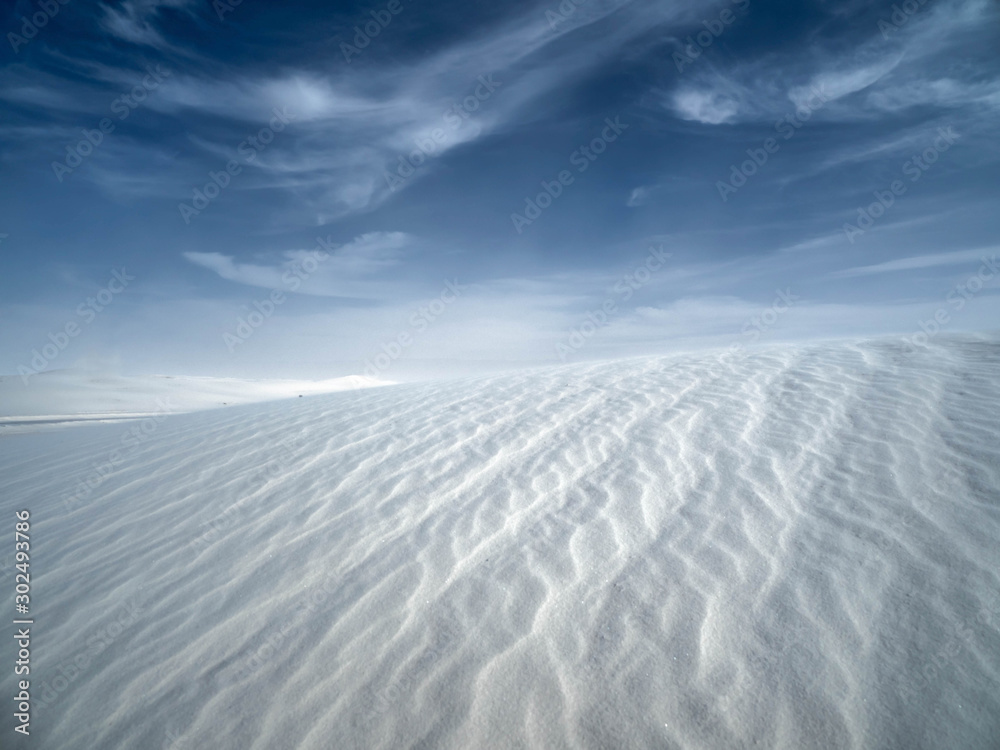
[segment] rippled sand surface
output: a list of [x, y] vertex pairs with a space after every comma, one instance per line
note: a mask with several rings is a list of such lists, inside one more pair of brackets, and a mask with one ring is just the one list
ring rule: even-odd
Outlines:
[[[704, 355], [570, 366], [444, 383], [396, 386], [54, 432], [10, 435], [0, 440], [3, 515], [13, 530], [13, 508], [32, 509], [33, 581], [32, 736], [26, 748], [164, 748], [708, 748], [999, 748], [1000, 736], [1000, 337], [941, 337], [913, 358], [892, 340], [792, 346], [731, 358]], [[11, 543], [0, 550], [6, 611], [12, 612]], [[15, 692], [10, 658], [2, 676], [3, 696]]]

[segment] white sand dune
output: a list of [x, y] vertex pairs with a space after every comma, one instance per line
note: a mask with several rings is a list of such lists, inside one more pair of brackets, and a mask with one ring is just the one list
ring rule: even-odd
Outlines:
[[[894, 340], [789, 346], [731, 359], [709, 355], [569, 366], [445, 383], [400, 385], [174, 416], [155, 422], [127, 448], [123, 424], [0, 437], [3, 516], [13, 529], [13, 508], [31, 508], [34, 633], [31, 681], [36, 710], [28, 743], [4, 729], [3, 745], [56, 749], [275, 748], [872, 748], [997, 749], [1000, 736], [1000, 336], [942, 337], [911, 359]], [[11, 659], [2, 674], [3, 696], [14, 694]], [[13, 580], [7, 569], [4, 592], [11, 613]], [[78, 488], [92, 474], [99, 478], [88, 496]]]

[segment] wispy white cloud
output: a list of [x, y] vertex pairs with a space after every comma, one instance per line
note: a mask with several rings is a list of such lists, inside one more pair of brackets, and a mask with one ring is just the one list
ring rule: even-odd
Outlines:
[[797, 108], [805, 106], [818, 90], [825, 98], [834, 101], [869, 88], [885, 77], [899, 65], [902, 59], [900, 55], [884, 56], [880, 54], [870, 56], [874, 58], [870, 63], [855, 67], [825, 70], [812, 77], [808, 84], [790, 87], [788, 97]]
[[117, 6], [103, 5], [102, 9], [104, 14], [101, 23], [102, 28], [107, 32], [130, 43], [163, 49], [170, 47], [153, 25], [161, 7], [180, 8], [192, 4], [193, 0], [126, 0]]
[[[183, 256], [190, 262], [214, 272], [222, 278], [239, 284], [319, 296], [378, 297], [390, 296], [397, 286], [377, 278], [377, 274], [400, 263], [405, 249], [411, 242], [411, 238], [402, 232], [372, 232], [360, 236], [329, 253], [322, 247], [318, 248], [286, 251], [280, 264], [266, 264], [238, 262], [233, 256], [215, 252], [184, 252]], [[296, 275], [297, 268], [306, 272]]]
[[979, 104], [994, 109], [1000, 109], [1000, 81], [988, 81], [971, 84], [948, 78], [929, 80], [910, 80], [872, 92], [867, 96], [866, 103], [875, 109], [887, 112], [896, 112], [914, 107], [930, 105], [945, 108], [953, 108]]
[[639, 186], [632, 190], [625, 204], [630, 207], [636, 207], [645, 204], [649, 196], [650, 190], [649, 186]]
[[907, 257], [877, 264], [855, 267], [831, 273], [830, 276], [836, 278], [847, 278], [878, 274], [909, 271], [919, 269], [961, 264], [978, 261], [984, 256], [993, 257], [1000, 248], [993, 247]]
[[712, 125], [771, 120], [804, 105], [819, 89], [828, 101], [816, 116], [829, 121], [866, 120], [913, 107], [928, 106], [951, 109], [971, 106], [1000, 107], [1000, 80], [986, 80], [969, 83], [938, 74], [961, 48], [967, 36], [998, 20], [996, 5], [978, 0], [945, 0], [914, 15], [887, 40], [873, 24], [870, 34], [848, 49], [838, 46], [811, 45], [807, 50], [797, 49], [779, 53], [769, 52], [755, 59], [744, 59], [722, 68], [706, 66], [690, 72], [667, 100], [668, 107], [680, 118]]
[[672, 103], [675, 112], [681, 119], [715, 125], [732, 122], [736, 120], [741, 111], [741, 104], [739, 100], [727, 92], [712, 90], [689, 88], [683, 88], [673, 94]]
[[[253, 164], [262, 184], [295, 190], [298, 202], [324, 222], [376, 207], [400, 190], [406, 190], [437, 168], [438, 158], [458, 147], [533, 119], [538, 100], [584, 76], [609, 55], [626, 49], [656, 25], [669, 25], [693, 14], [702, 3], [695, 0], [641, 6], [629, 0], [592, 0], [553, 26], [538, 6], [406, 65], [381, 63], [372, 46], [362, 64], [332, 66], [322, 70], [291, 69], [278, 75], [220, 78], [177, 72], [145, 106], [162, 113], [186, 116], [194, 113], [265, 124], [273, 108], [285, 109], [294, 116], [295, 137], [277, 142]], [[385, 176], [417, 148], [417, 143], [433, 143], [432, 153], [412, 176], [398, 185]], [[154, 13], [145, 6], [128, 6], [115, 16], [121, 34], [143, 35], [145, 27], [136, 20]], [[483, 95], [482, 76], [497, 83], [489, 98], [457, 116], [447, 114], [477, 92]], [[202, 136], [199, 141], [207, 150], [230, 153], [236, 144]], [[606, 33], [581, 36], [584, 30], [614, 15], [617, 23], [606, 25]], [[572, 45], [558, 43], [574, 33], [581, 43]]]

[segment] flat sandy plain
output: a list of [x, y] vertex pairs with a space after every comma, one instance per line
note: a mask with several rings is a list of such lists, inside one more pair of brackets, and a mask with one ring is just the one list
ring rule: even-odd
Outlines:
[[[105, 424], [0, 433], [1, 513], [11, 532], [0, 553], [4, 607], [13, 613], [13, 510], [28, 507], [32, 517], [32, 737], [21, 742], [8, 709], [0, 745], [52, 750], [355, 748], [673, 748], [682, 749], [803, 748], [997, 749], [1000, 737], [1000, 336], [941, 336], [912, 357], [894, 339], [782, 346], [735, 357], [707, 354], [564, 366], [455, 381], [391, 386]], [[15, 687], [9, 637], [0, 684], [9, 706]]]

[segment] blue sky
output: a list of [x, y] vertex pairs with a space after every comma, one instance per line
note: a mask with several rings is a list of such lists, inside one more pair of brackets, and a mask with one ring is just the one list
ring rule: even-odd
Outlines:
[[79, 365], [140, 373], [332, 378], [373, 368], [381, 378], [402, 379], [509, 366], [826, 337], [896, 334], [919, 345], [940, 331], [995, 329], [1000, 306], [992, 260], [998, 245], [1000, 178], [1000, 8], [992, 1], [762, 3], [758, 1], [444, 3], [419, 0], [350, 4], [130, 0], [113, 3], [21, 1], [5, 5], [0, 97], [2, 145], [0, 374], [15, 374], [39, 352], [47, 370]]

